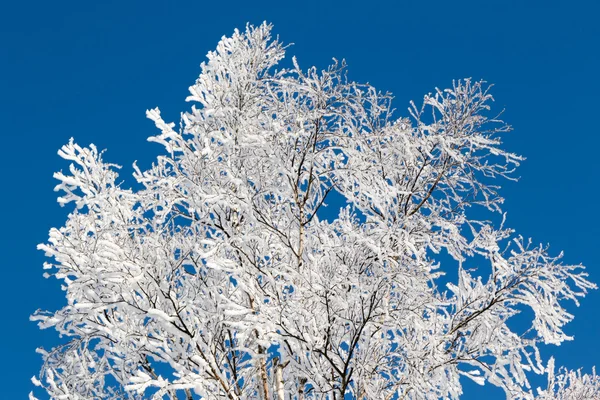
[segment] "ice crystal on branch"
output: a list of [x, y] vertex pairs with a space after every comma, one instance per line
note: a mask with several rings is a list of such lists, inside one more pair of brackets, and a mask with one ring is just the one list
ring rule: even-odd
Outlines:
[[[222, 39], [203, 65], [201, 75], [190, 89], [191, 112], [183, 113], [181, 127], [164, 121], [158, 108], [146, 112], [160, 132], [149, 139], [165, 147], [150, 170], [134, 169], [140, 191], [125, 190], [117, 182], [117, 166], [105, 163], [95, 147], [83, 148], [71, 141], [58, 153], [72, 163], [68, 173], [57, 172], [60, 205], [76, 203], [64, 227], [51, 230], [48, 242], [39, 246], [53, 260], [44, 267], [64, 284], [67, 305], [55, 312], [37, 312], [32, 318], [43, 328], [53, 328], [69, 341], [64, 345], [42, 353], [45, 365], [35, 383], [56, 399], [141, 398], [236, 399], [458, 399], [462, 393], [460, 376], [501, 387], [511, 399], [557, 396], [561, 400], [599, 380], [574, 373], [553, 377], [547, 391], [531, 389], [527, 376], [547, 370], [538, 349], [539, 342], [557, 344], [570, 338], [562, 329], [573, 317], [564, 308], [565, 301], [575, 301], [593, 287], [581, 266], [564, 265], [545, 248], [533, 245], [500, 224], [471, 218], [467, 210], [474, 205], [500, 216], [502, 201], [495, 178], [510, 178], [522, 158], [503, 149], [500, 136], [510, 127], [490, 115], [491, 94], [485, 83], [466, 79], [426, 96], [421, 106], [411, 103], [409, 119], [392, 116], [391, 96], [346, 79], [344, 62], [336, 62], [324, 71], [302, 69], [294, 58], [291, 68], [275, 68], [284, 57], [284, 45], [271, 38], [271, 25], [264, 24]], [[529, 331], [515, 332], [508, 320], [525, 307], [533, 310]], [[458, 267], [458, 281], [439, 287], [440, 273]], [[476, 258], [490, 264], [489, 277], [466, 267]], [[345, 200], [342, 209], [326, 208], [333, 198]]]

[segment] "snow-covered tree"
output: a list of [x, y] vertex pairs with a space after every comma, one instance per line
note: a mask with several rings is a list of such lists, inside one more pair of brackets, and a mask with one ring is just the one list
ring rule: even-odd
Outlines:
[[596, 375], [595, 370], [593, 371], [592, 375], [582, 374], [581, 371], [569, 371], [562, 368], [558, 376], [554, 374], [554, 361], [551, 357], [548, 368], [548, 387], [546, 391], [539, 390], [540, 393], [539, 400], [590, 400], [600, 399], [600, 377]]
[[[523, 158], [502, 149], [500, 135], [511, 129], [488, 111], [492, 98], [485, 84], [466, 79], [426, 96], [421, 106], [411, 103], [409, 118], [394, 118], [390, 95], [347, 80], [343, 61], [323, 71], [301, 69], [295, 58], [288, 68], [275, 68], [284, 57], [285, 46], [271, 38], [271, 25], [264, 24], [223, 38], [205, 63], [188, 99], [195, 103], [190, 112], [182, 113], [180, 126], [165, 122], [157, 108], [146, 112], [161, 133], [149, 138], [166, 149], [148, 171], [134, 166], [139, 190], [125, 189], [118, 180], [117, 166], [103, 161], [103, 152], [70, 141], [58, 153], [71, 163], [68, 173], [57, 172], [60, 205], [75, 203], [64, 227], [51, 230], [48, 242], [39, 246], [53, 261], [45, 264], [48, 274], [62, 280], [67, 304], [56, 312], [38, 311], [32, 318], [43, 328], [53, 328], [69, 341], [43, 354], [41, 377], [32, 379], [54, 399], [338, 399], [458, 399], [462, 393], [461, 378], [500, 386], [510, 399], [586, 399], [585, 391], [598, 394], [598, 378], [567, 371], [555, 377], [537, 349], [540, 343], [558, 344], [571, 339], [562, 329], [573, 317], [563, 306], [593, 288], [581, 266], [561, 264], [561, 258], [517, 235], [505, 225], [496, 178], [514, 179], [513, 172]], [[534, 374], [550, 374], [548, 389], [532, 388], [527, 378]], [[527, 328], [512, 322], [511, 317], [528, 308], [532, 318]]]

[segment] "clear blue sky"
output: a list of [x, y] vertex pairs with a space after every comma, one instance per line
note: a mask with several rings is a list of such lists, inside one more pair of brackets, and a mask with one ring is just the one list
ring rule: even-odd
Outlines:
[[[540, 242], [549, 243], [555, 251], [564, 250], [567, 262], [587, 264], [593, 280], [600, 283], [598, 184], [600, 140], [598, 103], [600, 62], [600, 10], [594, 1], [367, 1], [363, 2], [314, 0], [266, 2], [232, 1], [20, 1], [4, 1], [0, 7], [0, 99], [2, 180], [0, 186], [2, 277], [0, 379], [3, 399], [25, 398], [31, 387], [29, 378], [38, 372], [41, 361], [34, 348], [55, 342], [53, 331], [39, 331], [27, 318], [37, 308], [53, 309], [62, 304], [62, 293], [55, 281], [42, 279], [43, 254], [35, 250], [36, 244], [46, 240], [49, 227], [62, 225], [67, 211], [56, 204], [52, 172], [68, 167], [55, 153], [71, 137], [84, 146], [92, 142], [108, 151], [106, 159], [123, 165], [127, 175], [135, 158], [145, 166], [161, 148], [144, 140], [156, 130], [143, 113], [149, 108], [160, 106], [166, 119], [178, 119], [178, 112], [189, 107], [183, 100], [199, 72], [199, 64], [222, 36], [249, 22], [271, 21], [283, 41], [296, 43], [287, 53], [296, 55], [303, 66], [325, 67], [333, 57], [347, 59], [351, 78], [395, 93], [397, 110], [403, 114], [410, 99], [418, 100], [435, 86], [446, 87], [456, 78], [471, 77], [495, 83], [496, 109], [506, 108], [505, 118], [516, 130], [506, 137], [506, 147], [528, 158], [520, 170], [521, 182], [503, 184], [509, 225]], [[567, 330], [577, 339], [553, 350], [559, 364], [590, 369], [594, 362], [600, 364], [600, 290], [585, 299]], [[464, 399], [476, 399], [485, 392], [468, 383]], [[489, 400], [503, 398], [502, 392], [488, 387]]]

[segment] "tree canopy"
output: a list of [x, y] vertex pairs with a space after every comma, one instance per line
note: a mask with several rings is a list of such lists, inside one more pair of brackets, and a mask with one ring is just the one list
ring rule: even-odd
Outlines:
[[[594, 287], [581, 265], [565, 265], [544, 246], [535, 245], [506, 226], [497, 178], [512, 179], [522, 157], [502, 149], [501, 135], [511, 129], [489, 110], [492, 97], [486, 83], [463, 79], [425, 96], [421, 106], [411, 102], [408, 117], [395, 117], [390, 95], [347, 79], [345, 62], [336, 62], [325, 70], [302, 69], [294, 57], [289, 67], [276, 67], [284, 58], [285, 46], [271, 38], [271, 25], [263, 24], [221, 39], [190, 91], [191, 111], [182, 113], [179, 126], [164, 121], [158, 108], [146, 111], [161, 133], [148, 139], [165, 147], [149, 170], [134, 169], [139, 190], [125, 189], [118, 179], [118, 165], [106, 163], [94, 144], [83, 148], [71, 140], [58, 153], [71, 164], [68, 172], [57, 172], [60, 205], [75, 203], [63, 228], [51, 229], [48, 242], [39, 246], [52, 260], [43, 267], [63, 283], [67, 304], [56, 312], [38, 311], [32, 318], [43, 328], [53, 328], [69, 340], [43, 354], [44, 366], [34, 382], [55, 399], [328, 399], [459, 399], [462, 393], [461, 377], [501, 387], [511, 399], [585, 399], [600, 396], [600, 378], [562, 369], [555, 375], [553, 360], [546, 361], [538, 348], [541, 343], [558, 345], [571, 338], [562, 328], [573, 318], [563, 303], [575, 302]], [[530, 374], [548, 374], [548, 387], [541, 389], [530, 387]], [[511, 318], [526, 309], [532, 317], [525, 328], [513, 324]]]

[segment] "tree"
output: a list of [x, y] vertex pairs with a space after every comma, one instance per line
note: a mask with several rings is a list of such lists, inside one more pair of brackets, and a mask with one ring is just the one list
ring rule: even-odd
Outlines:
[[[43, 354], [44, 366], [34, 382], [55, 399], [153, 398], [222, 399], [418, 399], [459, 398], [462, 392], [460, 376], [502, 387], [510, 399], [574, 399], [570, 393], [600, 387], [597, 377], [566, 371], [550, 378], [547, 390], [531, 389], [527, 375], [550, 373], [537, 347], [541, 343], [557, 344], [571, 339], [562, 329], [573, 317], [563, 308], [565, 300], [576, 302], [593, 286], [580, 265], [569, 265], [505, 227], [496, 177], [514, 179], [512, 174], [522, 158], [501, 148], [500, 136], [511, 128], [489, 113], [492, 98], [485, 83], [467, 79], [425, 96], [422, 107], [411, 103], [410, 118], [393, 118], [390, 95], [346, 79], [344, 62], [336, 62], [325, 71], [302, 70], [294, 58], [292, 68], [274, 69], [284, 57], [284, 45], [270, 38], [271, 26], [264, 24], [222, 39], [207, 59], [188, 99], [199, 104], [181, 115], [181, 126], [164, 122], [157, 108], [146, 112], [161, 133], [148, 139], [164, 146], [165, 152], [147, 172], [134, 165], [139, 190], [125, 189], [117, 180], [117, 165], [105, 163], [95, 146], [81, 147], [71, 140], [58, 154], [72, 163], [68, 173], [57, 172], [60, 205], [75, 203], [64, 227], [50, 230], [49, 242], [38, 247], [54, 260], [44, 267], [63, 284], [68, 304], [56, 312], [35, 312], [41, 328], [55, 328], [68, 342]], [[532, 323], [520, 331], [510, 319], [524, 309], [532, 310]], [[450, 282], [443, 272], [458, 269], [458, 281]], [[477, 207], [477, 220], [467, 210]], [[339, 210], [327, 205], [343, 202]]]
[[568, 371], [563, 368], [558, 376], [554, 376], [554, 361], [551, 357], [547, 371], [548, 373], [548, 389], [540, 392], [539, 400], [567, 400], [590, 399], [596, 399], [600, 398], [600, 377], [596, 375], [594, 370], [592, 375], [584, 375], [579, 371]]

